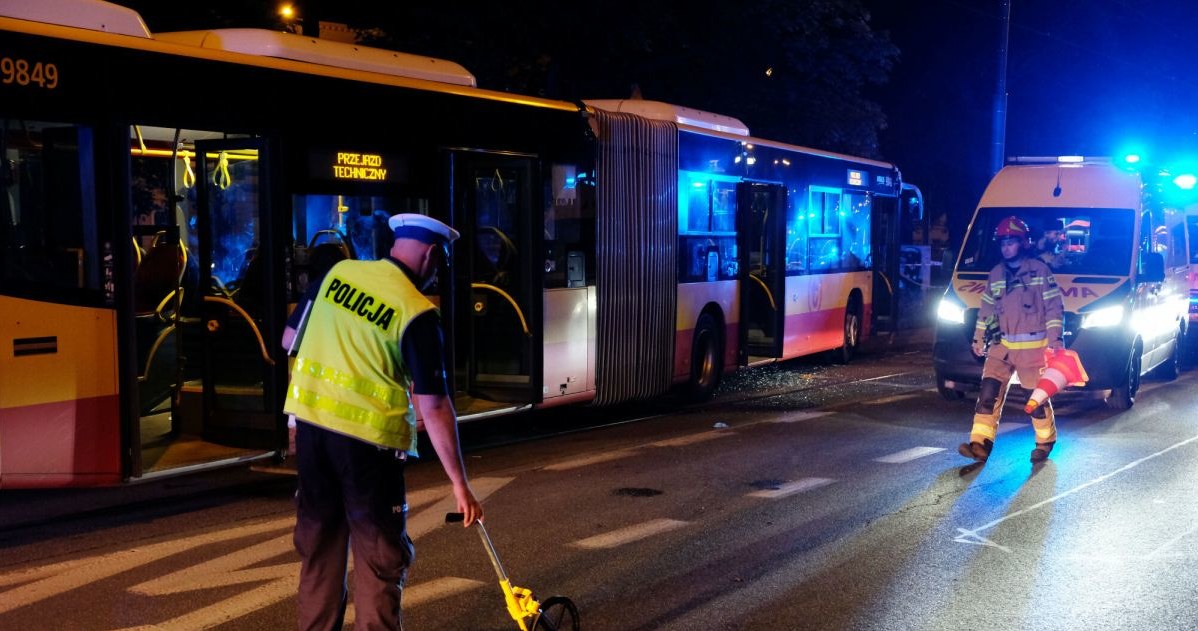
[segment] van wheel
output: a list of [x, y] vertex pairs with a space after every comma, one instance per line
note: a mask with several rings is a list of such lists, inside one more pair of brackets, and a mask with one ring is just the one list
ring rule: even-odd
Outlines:
[[947, 380], [938, 373], [935, 375], [937, 391], [942, 398], [947, 401], [954, 402], [961, 401], [964, 397], [964, 392], [960, 390], [947, 386]]
[[1121, 410], [1129, 409], [1134, 404], [1140, 383], [1140, 372], [1142, 355], [1138, 346], [1134, 345], [1126, 367], [1126, 373], [1123, 378], [1121, 385], [1112, 389], [1110, 394], [1105, 401], [1109, 408]]
[[856, 302], [852, 301], [846, 309], [842, 334], [842, 345], [833, 351], [833, 360], [838, 363], [847, 364], [853, 359], [859, 346], [862, 327], [862, 316]]
[[711, 398], [719, 384], [723, 370], [723, 348], [722, 337], [715, 318], [710, 313], [703, 313], [697, 321], [693, 339], [690, 377], [687, 387], [687, 398], [693, 401], [704, 401]]

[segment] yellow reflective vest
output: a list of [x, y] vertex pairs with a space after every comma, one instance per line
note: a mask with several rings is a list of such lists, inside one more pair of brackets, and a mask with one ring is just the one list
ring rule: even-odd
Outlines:
[[400, 345], [404, 331], [415, 317], [435, 307], [394, 262], [388, 260], [368, 261], [349, 261], [338, 262], [325, 276], [311, 306], [291, 374], [284, 411], [303, 420], [370, 443], [416, 455], [416, 421], [409, 395], [411, 376], [404, 365]]

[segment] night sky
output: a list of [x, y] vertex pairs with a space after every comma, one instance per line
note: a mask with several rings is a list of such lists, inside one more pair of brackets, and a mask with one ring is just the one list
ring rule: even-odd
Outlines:
[[[1198, 3], [1182, 1], [1066, 0], [1012, 0], [1007, 78], [1008, 106], [1006, 155], [1118, 155], [1131, 149], [1156, 160], [1174, 163], [1198, 158], [1198, 72], [1194, 25], [1198, 23]], [[997, 0], [928, 0], [917, 2], [891, 2], [871, 1], [874, 29], [886, 30], [903, 54], [890, 82], [874, 95], [889, 116], [889, 127], [882, 135], [882, 155], [900, 165], [906, 179], [921, 186], [931, 210], [948, 210], [955, 226], [961, 226], [974, 206], [989, 173], [992, 116], [998, 59], [999, 5]]]
[[[1007, 90], [1009, 97], [1005, 155], [1120, 154], [1130, 149], [1160, 161], [1198, 160], [1198, 89], [1194, 27], [1198, 22], [1198, 3], [1188, 1], [1136, 0], [1012, 0]], [[920, 185], [932, 214], [948, 213], [954, 238], [958, 238], [990, 174], [991, 131], [999, 45], [999, 0], [861, 0], [872, 11], [874, 30], [887, 31], [902, 55], [887, 84], [866, 92], [883, 107], [889, 127], [881, 133], [880, 154], [900, 167], [906, 180]], [[204, 18], [204, 10], [193, 5], [181, 16], [177, 4], [154, 0], [120, 1], [141, 11], [154, 31], [188, 28], [182, 21]], [[326, 19], [361, 23], [379, 9], [375, 3], [341, 0], [319, 8]], [[248, 4], [268, 10], [272, 3], [210, 0], [208, 12], [245, 11]], [[646, 10], [677, 3], [645, 2]], [[468, 16], [460, 3], [445, 4]], [[684, 103], [705, 110], [704, 103]]]

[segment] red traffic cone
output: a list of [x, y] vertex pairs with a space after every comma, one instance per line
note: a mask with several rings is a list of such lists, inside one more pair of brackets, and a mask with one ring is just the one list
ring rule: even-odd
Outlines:
[[1025, 412], [1029, 414], [1046, 400], [1068, 385], [1082, 386], [1089, 380], [1076, 352], [1071, 350], [1060, 349], [1054, 350], [1046, 349], [1045, 354], [1047, 365], [1025, 407]]

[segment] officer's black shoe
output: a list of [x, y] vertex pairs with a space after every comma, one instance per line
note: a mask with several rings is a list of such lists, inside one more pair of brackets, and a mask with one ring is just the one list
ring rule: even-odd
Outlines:
[[963, 443], [958, 447], [959, 453], [964, 457], [973, 459], [979, 462], [985, 462], [988, 458], [993, 446], [993, 442], [987, 439], [982, 443], [975, 442]]
[[1035, 448], [1031, 453], [1030, 458], [1031, 462], [1036, 463], [1043, 462], [1048, 459], [1049, 455], [1053, 448], [1055, 441], [1050, 443], [1037, 443]]

